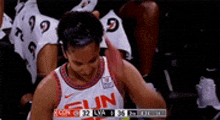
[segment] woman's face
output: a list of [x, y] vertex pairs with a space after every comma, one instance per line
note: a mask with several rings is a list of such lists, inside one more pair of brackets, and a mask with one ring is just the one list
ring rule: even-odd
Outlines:
[[68, 48], [68, 50], [64, 53], [66, 58], [68, 59], [69, 63], [69, 68], [67, 68], [72, 70], [69, 70], [74, 72], [80, 77], [87, 81], [90, 81], [94, 76], [99, 66], [100, 62], [100, 57], [99, 52], [100, 50], [99, 45], [98, 45], [93, 42], [86, 46], [82, 48]]

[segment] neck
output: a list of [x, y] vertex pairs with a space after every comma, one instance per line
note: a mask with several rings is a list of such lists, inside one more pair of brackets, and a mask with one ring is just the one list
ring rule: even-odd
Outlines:
[[97, 67], [94, 71], [92, 76], [91, 79], [85, 79], [78, 74], [77, 72], [72, 69], [71, 70], [70, 64], [67, 64], [67, 69], [66, 67], [67, 71], [67, 74], [70, 79], [71, 77], [71, 81], [72, 80], [75, 82], [79, 81], [77, 82], [82, 83], [88, 83], [92, 81], [97, 74], [97, 73], [99, 69], [99, 67]]

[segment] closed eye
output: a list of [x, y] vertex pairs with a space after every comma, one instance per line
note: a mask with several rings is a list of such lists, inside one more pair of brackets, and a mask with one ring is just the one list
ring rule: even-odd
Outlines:
[[78, 66], [81, 66], [83, 64], [80, 62], [74, 61], [74, 64]]
[[90, 63], [94, 63], [97, 59], [99, 57], [95, 57], [88, 62]]

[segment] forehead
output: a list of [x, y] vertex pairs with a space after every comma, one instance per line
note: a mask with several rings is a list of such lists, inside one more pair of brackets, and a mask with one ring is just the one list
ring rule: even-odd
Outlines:
[[81, 62], [87, 62], [94, 58], [95, 57], [99, 56], [99, 45], [95, 44], [96, 43], [92, 43], [82, 48], [76, 48], [70, 47], [67, 52], [67, 54], [72, 58], [70, 59], [76, 61]]

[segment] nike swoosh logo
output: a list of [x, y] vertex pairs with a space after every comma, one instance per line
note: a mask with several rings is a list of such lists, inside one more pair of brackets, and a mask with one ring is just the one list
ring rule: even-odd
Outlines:
[[74, 93], [72, 93], [68, 95], [65, 95], [65, 98], [67, 98], [71, 97]]

